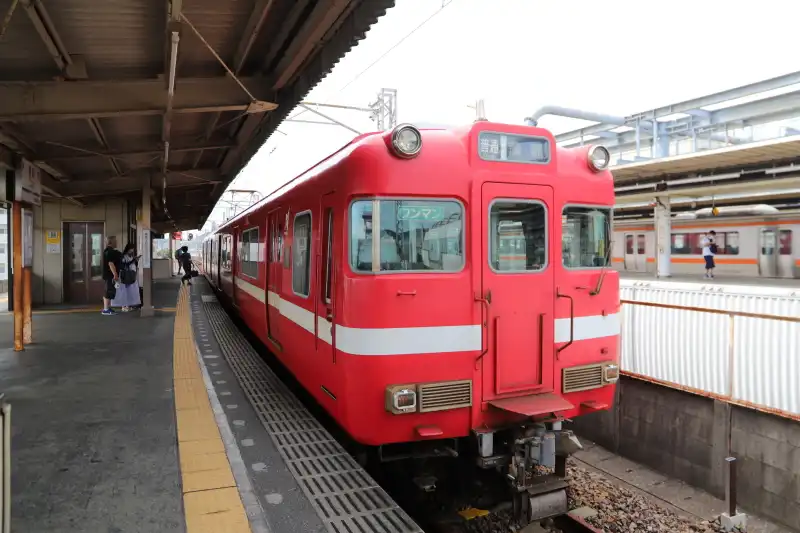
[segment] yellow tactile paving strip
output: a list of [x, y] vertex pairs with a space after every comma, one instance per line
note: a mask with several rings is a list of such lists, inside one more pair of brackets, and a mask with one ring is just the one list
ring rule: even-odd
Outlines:
[[187, 533], [251, 533], [249, 525], [207, 394], [197, 356], [191, 324], [188, 287], [182, 287], [179, 294], [174, 329], [174, 387], [182, 489]]

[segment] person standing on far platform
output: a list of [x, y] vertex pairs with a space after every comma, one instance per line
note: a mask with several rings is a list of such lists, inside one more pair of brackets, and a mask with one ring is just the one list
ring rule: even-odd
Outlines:
[[715, 263], [714, 258], [717, 252], [717, 246], [715, 242], [715, 238], [716, 234], [714, 230], [711, 230], [708, 234], [704, 235], [702, 241], [702, 252], [705, 262], [705, 270], [706, 268], [705, 278], [710, 279], [714, 278]]

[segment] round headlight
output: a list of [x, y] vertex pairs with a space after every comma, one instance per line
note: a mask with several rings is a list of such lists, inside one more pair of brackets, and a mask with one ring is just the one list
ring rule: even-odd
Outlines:
[[421, 134], [414, 126], [406, 124], [402, 124], [395, 127], [391, 134], [391, 145], [394, 152], [398, 157], [407, 158], [415, 157], [420, 152], [422, 143]]
[[593, 146], [589, 149], [588, 156], [588, 162], [593, 171], [601, 171], [607, 169], [610, 163], [610, 153], [604, 146]]

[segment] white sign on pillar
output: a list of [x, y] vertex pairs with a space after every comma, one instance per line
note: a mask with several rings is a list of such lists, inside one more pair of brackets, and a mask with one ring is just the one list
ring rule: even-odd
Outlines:
[[151, 234], [150, 230], [146, 229], [142, 229], [142, 246], [141, 250], [142, 260], [142, 268], [149, 269], [151, 268], [151, 253], [152, 251]]
[[667, 196], [656, 197], [656, 204], [654, 216], [655, 220], [656, 246], [656, 263], [657, 269], [656, 276], [660, 278], [671, 276], [671, 213], [670, 198]]
[[33, 261], [34, 229], [33, 211], [30, 209], [22, 209], [22, 243], [23, 267], [32, 267]]

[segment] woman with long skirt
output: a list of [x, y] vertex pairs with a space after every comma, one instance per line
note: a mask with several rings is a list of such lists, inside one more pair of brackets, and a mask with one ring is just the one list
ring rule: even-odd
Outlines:
[[138, 277], [138, 260], [140, 256], [136, 256], [134, 245], [129, 242], [124, 249], [120, 273], [120, 287], [117, 289], [116, 296], [112, 301], [112, 307], [121, 307], [123, 312], [128, 312], [141, 305]]

